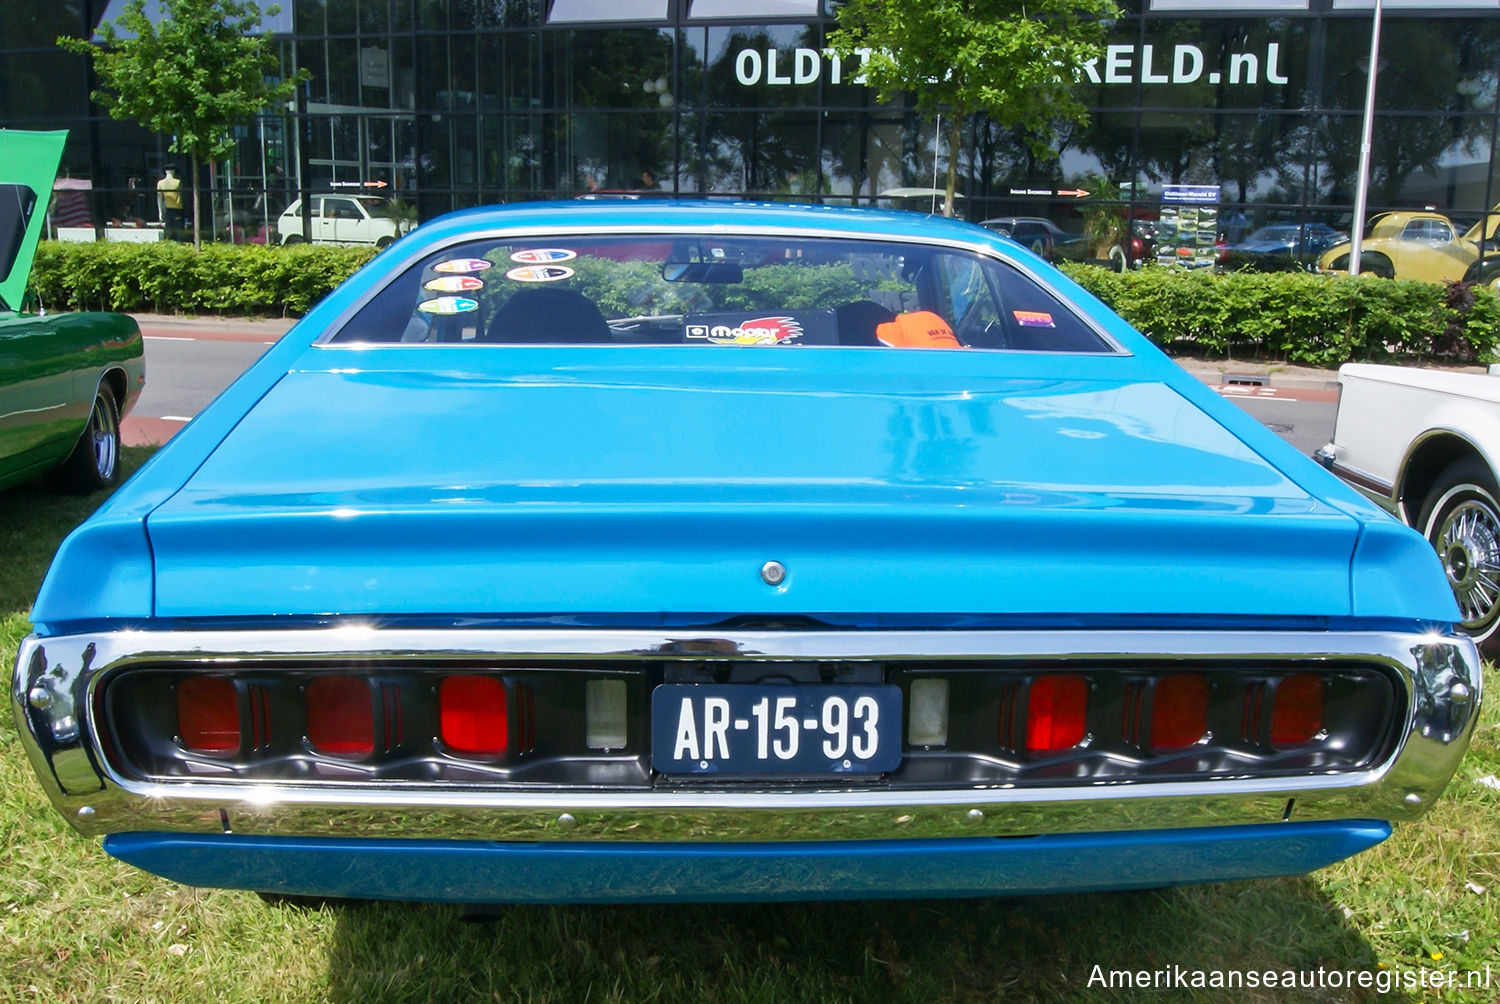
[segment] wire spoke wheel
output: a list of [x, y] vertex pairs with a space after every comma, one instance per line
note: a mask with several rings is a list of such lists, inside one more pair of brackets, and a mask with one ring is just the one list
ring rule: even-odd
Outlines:
[[1500, 502], [1493, 472], [1478, 458], [1467, 458], [1452, 464], [1439, 475], [1425, 502], [1418, 526], [1437, 552], [1459, 610], [1462, 627], [1492, 659], [1500, 646], [1497, 629], [1500, 625]]
[[1441, 524], [1436, 545], [1466, 627], [1481, 625], [1495, 615], [1497, 598], [1500, 598], [1500, 519], [1486, 504], [1470, 499], [1451, 510]]

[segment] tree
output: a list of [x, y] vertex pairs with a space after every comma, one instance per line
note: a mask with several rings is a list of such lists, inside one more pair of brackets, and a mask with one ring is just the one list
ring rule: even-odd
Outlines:
[[948, 116], [948, 159], [944, 215], [952, 216], [963, 123], [972, 113], [983, 112], [1001, 127], [1024, 130], [1035, 152], [1050, 151], [1047, 142], [1057, 121], [1084, 121], [1088, 111], [1074, 94], [1078, 66], [1101, 54], [1107, 19], [1119, 15], [1114, 0], [847, 0], [838, 11], [839, 28], [829, 35], [829, 45], [845, 57], [864, 56], [863, 76], [885, 102], [911, 92], [920, 113]]
[[193, 236], [195, 250], [201, 248], [198, 181], [200, 161], [223, 159], [233, 148], [232, 127], [252, 120], [262, 109], [293, 96], [298, 79], [277, 79], [279, 61], [264, 37], [252, 34], [261, 24], [261, 9], [251, 0], [155, 0], [163, 16], [155, 22], [144, 13], [145, 0], [130, 0], [116, 20], [99, 25], [102, 48], [82, 38], [59, 37], [59, 47], [91, 57], [103, 88], [91, 96], [117, 119], [135, 119], [146, 129], [173, 137], [170, 150], [191, 157]]

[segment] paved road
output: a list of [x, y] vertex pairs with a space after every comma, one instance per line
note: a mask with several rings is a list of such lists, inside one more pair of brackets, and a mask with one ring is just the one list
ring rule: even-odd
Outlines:
[[291, 322], [225, 322], [212, 319], [202, 320], [141, 318], [140, 322], [145, 340], [147, 383], [142, 395], [122, 424], [122, 435], [128, 446], [163, 443], [224, 389], [269, 347]]
[[[128, 445], [163, 443], [250, 365], [291, 325], [291, 321], [227, 321], [213, 318], [199, 319], [140, 317], [140, 322], [146, 341], [147, 387], [121, 429]], [[1197, 374], [1307, 455], [1330, 440], [1338, 393], [1328, 385], [1327, 375], [1283, 380], [1279, 385], [1275, 373], [1269, 378], [1273, 385], [1219, 384], [1221, 377], [1212, 367], [1199, 365]]]
[[1337, 390], [1321, 388], [1263, 388], [1253, 391], [1220, 385], [1217, 389], [1306, 455], [1328, 443], [1332, 437], [1337, 401]]

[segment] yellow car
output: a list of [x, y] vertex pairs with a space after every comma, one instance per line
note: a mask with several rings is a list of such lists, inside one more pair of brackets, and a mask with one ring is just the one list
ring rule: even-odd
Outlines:
[[[1361, 250], [1361, 271], [1387, 278], [1416, 279], [1431, 281], [1480, 281], [1500, 291], [1500, 248], [1496, 248], [1496, 231], [1500, 229], [1499, 205], [1460, 238], [1447, 216], [1427, 211], [1403, 211], [1380, 214], [1371, 219]], [[1350, 247], [1347, 239], [1327, 250], [1318, 260], [1319, 271], [1335, 273], [1347, 272]], [[1482, 232], [1486, 248], [1481, 256], [1480, 242]]]

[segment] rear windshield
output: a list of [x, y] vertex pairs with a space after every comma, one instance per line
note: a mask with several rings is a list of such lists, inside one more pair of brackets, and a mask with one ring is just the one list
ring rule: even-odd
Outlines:
[[1006, 264], [961, 250], [884, 241], [661, 235], [475, 241], [433, 253], [386, 286], [333, 337], [334, 342], [513, 344], [650, 344], [781, 347], [821, 345], [1107, 353], [1114, 348], [1042, 285]]

